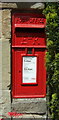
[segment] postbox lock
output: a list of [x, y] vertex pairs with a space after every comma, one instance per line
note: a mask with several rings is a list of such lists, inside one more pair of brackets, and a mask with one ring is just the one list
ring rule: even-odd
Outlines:
[[19, 70], [19, 74], [21, 71], [22, 70]]
[[32, 54], [32, 48], [28, 48], [27, 50], [27, 54]]

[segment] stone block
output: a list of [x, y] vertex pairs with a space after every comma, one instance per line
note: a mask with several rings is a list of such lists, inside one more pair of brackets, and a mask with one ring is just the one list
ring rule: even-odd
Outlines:
[[3, 90], [1, 91], [0, 89], [0, 117], [10, 118], [10, 115], [9, 117], [8, 112], [11, 112], [11, 102], [10, 91], [8, 90]]
[[12, 110], [13, 112], [24, 113], [32, 113], [45, 114], [46, 112], [46, 98], [34, 98], [30, 99], [13, 99], [12, 106]]
[[23, 115], [16, 117], [16, 116], [11, 118], [14, 118], [11, 120], [16, 120], [17, 117], [17, 120], [35, 120], [33, 119], [38, 120], [46, 120], [46, 116], [42, 115], [34, 114], [23, 114]]
[[11, 102], [10, 91], [8, 90], [2, 90], [2, 102], [1, 100], [2, 109], [3, 113], [2, 111], [2, 116], [7, 117], [5, 118], [10, 118], [10, 115], [9, 117], [8, 112], [11, 112]]
[[0, 10], [0, 43], [1, 43], [2, 31], [2, 10]]
[[31, 8], [34, 9], [44, 9], [45, 7], [46, 6], [42, 3], [36, 3], [32, 5]]
[[5, 37], [3, 38], [9, 39], [7, 38], [11, 38], [11, 10], [9, 9], [3, 9], [2, 12], [2, 35]]
[[5, 40], [6, 39], [2, 39], [2, 89], [5, 90], [9, 90], [10, 89], [11, 77], [10, 78], [11, 74], [11, 70], [10, 67], [11, 67], [10, 63], [11, 57], [9, 56], [11, 56], [10, 52], [11, 54], [10, 50], [10, 46], [9, 39]]
[[11, 9], [12, 8], [17, 8], [17, 4], [15, 3], [9, 3], [11, 2], [7, 3], [8, 2], [4, 3], [0, 3], [0, 8], [5, 8], [3, 9], [7, 8]]
[[2, 90], [2, 39], [0, 39], [0, 90]]

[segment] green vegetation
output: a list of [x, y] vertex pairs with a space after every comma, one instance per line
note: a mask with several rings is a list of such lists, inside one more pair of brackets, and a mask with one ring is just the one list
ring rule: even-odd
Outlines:
[[46, 60], [47, 72], [48, 76], [47, 80], [47, 84], [49, 87], [49, 107], [51, 115], [53, 120], [59, 120], [59, 20], [58, 16], [59, 18], [59, 14], [58, 11], [59, 13], [59, 8], [58, 3], [46, 3], [46, 7], [44, 11], [42, 12], [46, 15], [47, 23], [46, 29], [47, 37], [47, 48], [48, 50], [46, 54]]

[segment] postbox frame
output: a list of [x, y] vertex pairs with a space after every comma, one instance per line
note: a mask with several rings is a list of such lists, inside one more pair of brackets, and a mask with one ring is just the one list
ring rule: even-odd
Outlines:
[[[36, 49], [44, 49], [44, 54], [46, 51], [46, 46], [44, 45], [40, 45], [34, 46], [36, 45], [32, 46], [34, 45], [30, 46], [32, 45], [27, 46], [29, 45], [25, 46], [24, 44], [24, 46], [16, 45], [14, 42], [16, 41], [13, 41], [15, 36], [15, 28], [32, 28], [32, 27], [37, 29], [40, 28], [44, 29], [46, 25], [46, 21], [45, 19], [45, 23], [42, 27], [42, 25], [39, 25], [41, 26], [35, 25], [31, 27], [30, 23], [29, 25], [27, 24], [22, 26], [22, 25], [21, 23], [19, 27], [19, 23], [18, 25], [14, 25], [13, 20], [15, 23], [15, 19], [14, 21], [15, 16], [20, 15], [24, 15], [24, 13], [14, 13], [12, 16], [12, 42], [13, 40], [12, 45], [12, 97], [15, 98], [36, 98], [45, 97], [46, 95], [46, 78], [44, 78], [43, 82], [44, 80], [43, 89], [43, 93], [38, 95], [39, 94], [35, 95], [37, 94], [31, 95], [32, 94], [28, 95], [22, 94], [24, 95], [17, 94], [16, 89], [15, 90], [16, 86], [17, 82], [16, 82], [14, 74], [15, 74], [15, 49], [19, 49], [20, 47], [20, 49], [24, 48], [28, 49], [26, 48], [33, 48], [33, 53], [31, 54], [26, 54], [28, 53], [24, 54], [21, 54], [21, 59], [20, 57], [21, 61], [24, 61], [22, 60], [23, 58], [23, 56], [32, 56], [32, 55], [36, 57], [37, 57], [37, 71], [36, 69], [37, 75], [37, 77], [36, 75], [37, 78], [39, 73], [38, 72], [38, 64], [39, 60], [38, 59], [40, 59], [38, 55], [39, 54], [34, 54], [34, 50], [34, 49], [38, 48]], [[21, 81], [21, 86], [29, 86], [29, 87], [34, 85], [35, 86], [39, 85], [38, 84], [38, 77], [36, 82], [37, 83], [22, 83], [22, 78]], [[39, 14], [35, 13], [36, 14], [30, 13], [25, 13], [27, 17], [27, 15], [32, 15], [34, 16], [37, 15], [38, 18], [39, 16]], [[22, 62], [21, 63], [21, 69], [22, 71], [22, 66], [23, 62]], [[44, 36], [45, 39], [43, 40], [46, 40], [46, 36], [44, 34], [45, 38]], [[44, 70], [46, 76], [46, 71], [44, 68]], [[42, 16], [45, 18], [45, 17], [43, 14]], [[22, 77], [22, 72], [21, 74], [21, 79]], [[27, 53], [27, 50], [26, 51]], [[41, 91], [41, 88], [40, 89]]]

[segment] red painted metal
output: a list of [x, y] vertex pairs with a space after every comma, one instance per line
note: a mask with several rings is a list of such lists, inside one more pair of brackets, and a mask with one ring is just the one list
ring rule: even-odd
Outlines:
[[[14, 13], [12, 17], [12, 97], [15, 98], [30, 98], [41, 97], [45, 97], [46, 95], [46, 74], [45, 61], [46, 45], [46, 36], [44, 30], [44, 28], [46, 24], [46, 20], [44, 15], [40, 14], [24, 13]], [[36, 63], [36, 82], [32, 83], [23, 83], [23, 58], [24, 56], [31, 57], [33, 56], [37, 58], [36, 61], [37, 65]], [[28, 53], [28, 48], [31, 48], [31, 52], [33, 53]]]
[[[29, 29], [31, 30], [25, 29], [24, 33], [22, 30], [21, 32], [21, 28], [20, 30], [17, 31], [17, 29], [13, 38], [12, 44], [12, 48], [13, 46], [17, 47], [15, 46], [24, 47], [40, 47], [40, 46], [44, 47], [45, 46], [46, 48], [46, 39], [45, 34], [42, 30], [42, 33], [39, 29], [37, 32], [36, 28], [34, 33], [33, 34], [34, 28], [33, 30]], [[31, 33], [31, 31], [32, 31], [32, 32]]]
[[44, 28], [46, 25], [46, 20], [44, 15], [42, 14], [38, 14], [28, 13], [24, 14], [26, 13], [15, 13], [13, 16], [13, 20], [15, 24], [14, 23], [14, 27], [20, 27], [27, 28], [25, 27], [30, 28]]

